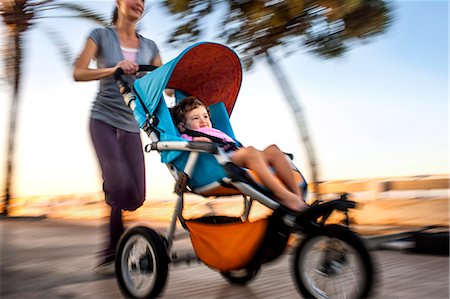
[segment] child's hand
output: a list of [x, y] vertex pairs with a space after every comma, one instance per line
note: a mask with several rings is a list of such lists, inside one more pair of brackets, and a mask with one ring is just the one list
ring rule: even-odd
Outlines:
[[209, 138], [205, 137], [193, 137], [193, 141], [202, 142], [212, 142]]

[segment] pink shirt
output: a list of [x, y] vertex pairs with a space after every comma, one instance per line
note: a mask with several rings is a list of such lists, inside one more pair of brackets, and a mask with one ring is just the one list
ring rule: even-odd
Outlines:
[[125, 60], [131, 61], [134, 62], [136, 61], [136, 57], [138, 52], [138, 49], [136, 48], [131, 48], [120, 46]]
[[[210, 128], [206, 127], [204, 128], [200, 128], [196, 130], [194, 131], [196, 131], [210, 135], [216, 137], [223, 139], [224, 141], [231, 142], [235, 143], [235, 141], [230, 137], [221, 131], [214, 128]], [[186, 134], [182, 134], [181, 137], [188, 140], [188, 141], [192, 141], [193, 139], [193, 137]]]

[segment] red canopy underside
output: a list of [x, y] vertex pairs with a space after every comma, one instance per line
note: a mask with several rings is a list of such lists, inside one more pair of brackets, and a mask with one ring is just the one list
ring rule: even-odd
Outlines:
[[231, 115], [240, 87], [242, 79], [242, 71], [240, 62], [238, 57], [231, 49], [219, 44], [208, 43], [204, 44], [200, 44], [186, 52], [177, 64], [166, 87], [177, 89], [189, 94], [197, 97], [208, 106], [218, 102], [224, 102], [226, 108], [229, 115]]

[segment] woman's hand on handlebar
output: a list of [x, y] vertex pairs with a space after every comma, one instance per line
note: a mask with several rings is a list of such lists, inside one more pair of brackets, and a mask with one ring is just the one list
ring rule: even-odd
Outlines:
[[115, 68], [116, 69], [121, 68], [125, 75], [132, 75], [137, 73], [139, 69], [139, 65], [133, 62], [125, 60], [118, 62]]

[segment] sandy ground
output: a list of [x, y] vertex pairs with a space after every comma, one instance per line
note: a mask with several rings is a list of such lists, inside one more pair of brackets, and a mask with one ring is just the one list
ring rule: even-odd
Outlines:
[[[93, 269], [97, 261], [96, 251], [101, 247], [105, 232], [103, 221], [62, 220], [29, 218], [14, 218], [0, 221], [0, 235], [2, 240], [0, 250], [0, 298], [4, 299], [43, 298], [104, 299], [122, 298], [115, 276], [98, 276]], [[245, 287], [230, 285], [218, 273], [201, 264], [181, 265], [171, 266], [169, 277], [161, 298], [180, 298], [195, 299], [199, 298], [220, 299], [224, 298], [245, 299], [300, 298], [295, 284], [292, 274], [292, 254], [285, 254], [274, 262], [264, 265], [255, 280]], [[419, 254], [406, 251], [378, 250], [370, 252], [376, 269], [375, 299], [404, 299], [421, 298], [442, 299], [449, 298], [449, 260], [447, 256], [438, 256], [427, 254]], [[187, 238], [176, 243], [174, 248], [183, 248], [189, 244]], [[151, 228], [165, 230], [161, 223], [146, 223]]]
[[[432, 225], [449, 226], [449, 198], [423, 198], [404, 199], [388, 198], [373, 200], [357, 200], [357, 209], [352, 210], [349, 214], [353, 223], [360, 225], [412, 226], [427, 226]], [[17, 200], [13, 206], [12, 216], [39, 216], [44, 215], [49, 218], [58, 219], [102, 219], [108, 216], [108, 208], [101, 195], [91, 196], [80, 196], [75, 195], [62, 198], [52, 198], [45, 200], [38, 198], [25, 201]], [[186, 198], [185, 203], [184, 216], [188, 218], [211, 213], [231, 215], [241, 215], [243, 206], [240, 197], [229, 198], [207, 199], [192, 196]], [[141, 208], [133, 212], [126, 212], [125, 217], [129, 220], [146, 220], [167, 221], [171, 219], [174, 208], [175, 197], [171, 196], [167, 201], [148, 199]], [[255, 202], [252, 209], [251, 218], [258, 218], [270, 212], [264, 207]], [[339, 221], [341, 215], [332, 215], [332, 221]]]
[[419, 226], [436, 225], [449, 226], [449, 199], [442, 198], [440, 199], [384, 199], [361, 203], [361, 208], [354, 212], [354, 219], [356, 223], [368, 225], [402, 225]]

